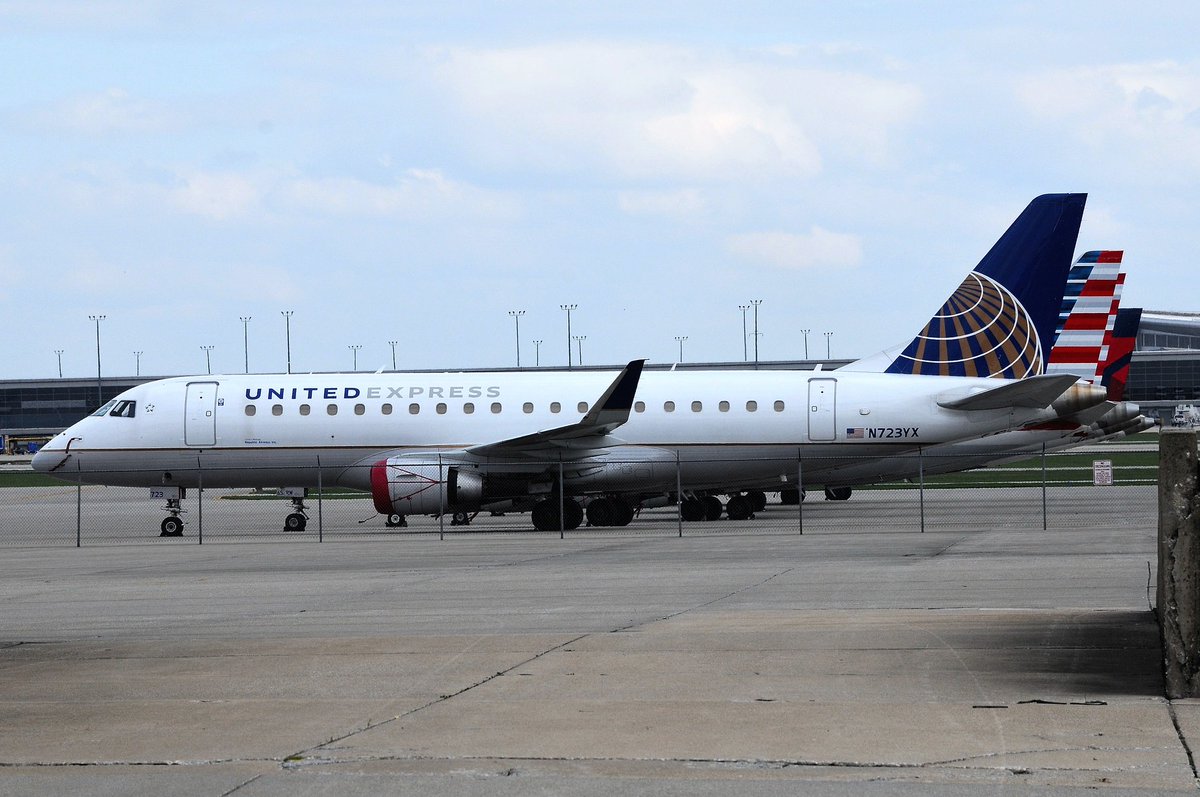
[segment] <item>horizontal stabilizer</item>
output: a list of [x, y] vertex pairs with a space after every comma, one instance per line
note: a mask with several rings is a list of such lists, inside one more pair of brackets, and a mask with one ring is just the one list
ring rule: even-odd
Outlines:
[[478, 456], [493, 456], [528, 452], [551, 446], [560, 446], [570, 441], [605, 435], [622, 425], [628, 420], [645, 360], [632, 360], [618, 375], [587, 414], [577, 423], [469, 448], [466, 452]]
[[939, 406], [949, 409], [962, 410], [992, 410], [1016, 407], [1035, 408], [1047, 408], [1068, 389], [1078, 381], [1078, 377], [1070, 374], [1051, 374], [1034, 376], [1006, 383], [998, 387], [987, 389], [981, 388], [964, 396], [960, 391], [954, 391], [938, 401]]

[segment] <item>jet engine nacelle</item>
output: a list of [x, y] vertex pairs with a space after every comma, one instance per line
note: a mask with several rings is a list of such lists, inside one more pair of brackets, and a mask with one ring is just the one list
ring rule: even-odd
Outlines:
[[382, 514], [438, 514], [459, 509], [477, 509], [483, 498], [484, 478], [477, 471], [450, 464], [415, 460], [404, 457], [392, 457], [374, 464], [371, 469], [371, 490], [376, 510]]

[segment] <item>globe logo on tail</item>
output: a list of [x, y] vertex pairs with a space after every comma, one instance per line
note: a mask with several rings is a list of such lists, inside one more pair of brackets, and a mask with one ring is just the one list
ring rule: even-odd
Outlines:
[[974, 377], [978, 376], [1017, 379], [1042, 373], [1044, 368], [1042, 347], [1030, 315], [1012, 293], [997, 281], [977, 272], [972, 272], [887, 370], [892, 373]]

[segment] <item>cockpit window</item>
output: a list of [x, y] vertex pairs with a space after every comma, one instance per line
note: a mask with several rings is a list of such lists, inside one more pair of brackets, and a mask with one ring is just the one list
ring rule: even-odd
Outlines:
[[119, 400], [112, 408], [109, 412], [109, 417], [118, 417], [131, 418], [135, 416], [136, 408], [136, 401], [130, 400]]
[[92, 417], [100, 417], [106, 415], [113, 406], [118, 402], [115, 398], [102, 406], [92, 413]]

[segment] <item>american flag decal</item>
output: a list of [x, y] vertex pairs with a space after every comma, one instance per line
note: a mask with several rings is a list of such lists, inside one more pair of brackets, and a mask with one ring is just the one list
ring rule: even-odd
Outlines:
[[847, 439], [864, 439], [864, 428], [860, 427], [855, 428], [846, 428], [846, 435]]

